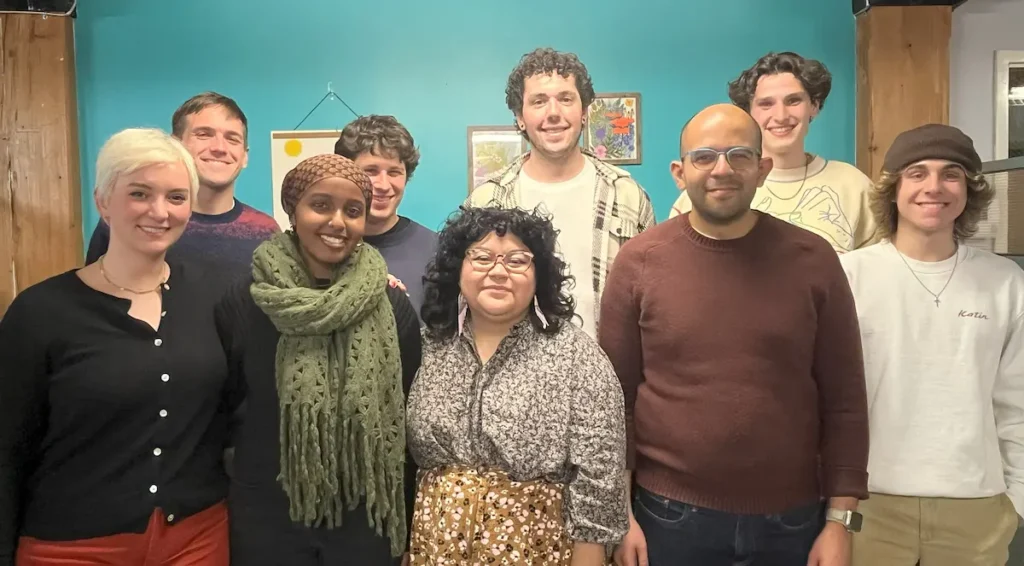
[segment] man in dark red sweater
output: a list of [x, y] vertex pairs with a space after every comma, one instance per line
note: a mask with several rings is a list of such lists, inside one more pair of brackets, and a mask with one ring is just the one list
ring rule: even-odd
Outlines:
[[683, 566], [696, 565], [848, 566], [852, 531], [859, 530], [858, 500], [867, 497], [868, 424], [860, 336], [852, 293], [836, 254], [822, 237], [749, 208], [755, 191], [772, 168], [771, 158], [762, 158], [759, 127], [746, 112], [729, 104], [705, 108], [687, 123], [681, 137], [681, 160], [672, 164], [673, 175], [684, 180], [693, 210], [643, 233], [624, 246], [612, 268], [602, 303], [599, 339], [620, 377], [626, 400], [629, 469], [635, 477], [630, 531], [615, 555], [619, 565]]

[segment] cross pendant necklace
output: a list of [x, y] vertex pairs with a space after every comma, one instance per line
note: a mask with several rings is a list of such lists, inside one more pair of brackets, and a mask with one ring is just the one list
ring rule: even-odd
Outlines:
[[915, 271], [911, 267], [901, 252], [893, 244], [893, 248], [897, 253], [907, 268], [920, 285], [930, 294], [934, 297], [933, 301], [937, 308], [941, 305], [940, 297], [950, 283], [958, 265], [959, 255], [959, 244], [957, 243], [954, 250], [954, 264], [950, 275], [945, 284], [937, 294], [932, 292], [920, 279]]

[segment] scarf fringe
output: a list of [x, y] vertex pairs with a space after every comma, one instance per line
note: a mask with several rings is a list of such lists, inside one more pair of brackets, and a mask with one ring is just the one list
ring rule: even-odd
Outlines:
[[335, 277], [335, 284], [325, 290], [311, 289], [292, 236], [285, 232], [263, 243], [254, 256], [253, 298], [281, 333], [276, 355], [277, 383], [280, 405], [280, 482], [289, 499], [289, 518], [310, 527], [340, 528], [344, 513], [355, 509], [365, 499], [368, 522], [378, 535], [388, 534], [393, 556], [400, 556], [406, 547], [407, 528], [404, 499], [405, 427], [400, 355], [394, 319], [386, 293], [386, 265], [377, 251], [365, 246], [357, 249]]
[[[404, 460], [390, 470], [384, 463], [390, 460], [384, 439], [388, 435], [365, 435], [349, 420], [339, 420], [337, 434], [330, 433], [333, 427], [320, 425], [331, 420], [330, 415], [312, 406], [291, 404], [281, 415], [281, 443], [289, 449], [282, 452], [280, 480], [290, 501], [290, 518], [309, 527], [337, 528], [341, 526], [344, 512], [353, 510], [365, 499], [368, 522], [379, 536], [386, 530], [395, 552], [404, 551], [406, 512], [404, 502], [404, 486], [402, 480]], [[326, 473], [340, 463], [339, 476]], [[337, 441], [339, 436], [345, 439], [339, 449]], [[405, 435], [399, 430], [399, 441]]]

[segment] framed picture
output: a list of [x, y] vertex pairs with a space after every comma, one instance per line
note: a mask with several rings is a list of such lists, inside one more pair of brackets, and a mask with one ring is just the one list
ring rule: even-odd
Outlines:
[[616, 164], [640, 164], [642, 160], [641, 127], [641, 95], [636, 92], [620, 92], [616, 93], [598, 93], [589, 108], [583, 136], [585, 148], [607, 163]]
[[528, 150], [526, 140], [513, 125], [507, 126], [469, 126], [467, 130], [467, 141], [469, 192], [492, 176]]

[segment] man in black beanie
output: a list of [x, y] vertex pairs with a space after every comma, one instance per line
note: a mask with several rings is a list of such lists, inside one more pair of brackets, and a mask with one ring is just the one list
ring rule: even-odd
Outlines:
[[931, 124], [900, 133], [885, 156], [882, 175], [869, 197], [883, 242], [840, 257], [856, 300], [864, 354], [870, 428], [869, 499], [860, 503], [864, 526], [853, 541], [853, 566], [886, 566], [1004, 565], [1024, 504], [1024, 272], [1009, 259], [962, 244], [973, 235], [994, 194], [981, 172], [981, 161], [969, 137], [951, 126]]

